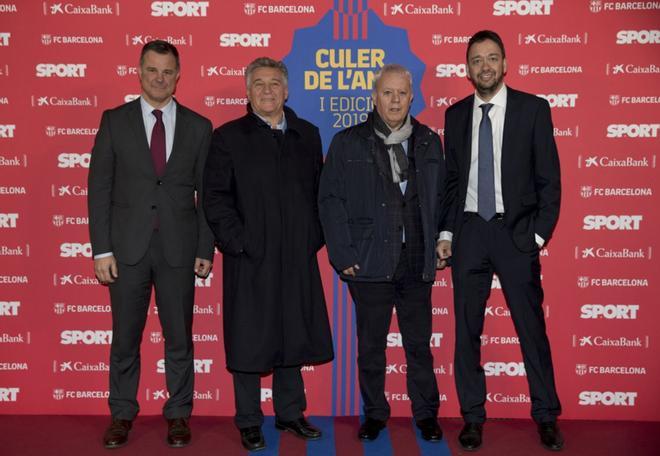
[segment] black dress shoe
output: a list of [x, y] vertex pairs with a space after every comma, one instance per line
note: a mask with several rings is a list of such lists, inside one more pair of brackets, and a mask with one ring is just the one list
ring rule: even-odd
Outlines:
[[105, 432], [103, 439], [104, 447], [110, 449], [118, 448], [127, 444], [129, 432], [132, 426], [132, 420], [126, 420], [113, 418], [111, 424]]
[[378, 436], [381, 430], [385, 428], [386, 424], [385, 421], [383, 421], [367, 417], [360, 427], [358, 434], [358, 439], [365, 441], [371, 441], [375, 440]]
[[424, 440], [432, 442], [438, 442], [442, 440], [443, 433], [438, 423], [436, 418], [428, 418], [416, 422], [417, 427], [420, 429], [422, 437]]
[[253, 427], [240, 428], [241, 442], [244, 448], [249, 451], [256, 451], [264, 449], [266, 445], [262, 431], [260, 426], [251, 426]]
[[316, 440], [320, 438], [322, 434], [320, 430], [312, 425], [303, 417], [296, 420], [285, 422], [286, 421], [281, 421], [276, 418], [275, 423], [275, 427], [279, 430], [283, 430], [288, 431], [305, 440]]
[[469, 451], [476, 451], [481, 447], [482, 443], [482, 435], [483, 425], [480, 423], [466, 423], [460, 433], [458, 439], [461, 446], [464, 450]]
[[563, 437], [560, 432], [555, 422], [549, 422], [547, 423], [541, 423], [538, 425], [538, 429], [542, 446], [549, 450], [554, 451], [560, 451], [563, 447], [564, 442]]
[[170, 447], [178, 448], [187, 446], [191, 440], [191, 433], [187, 418], [167, 419], [168, 427], [167, 442]]

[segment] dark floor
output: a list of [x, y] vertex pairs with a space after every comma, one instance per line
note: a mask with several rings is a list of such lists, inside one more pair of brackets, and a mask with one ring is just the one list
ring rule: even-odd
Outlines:
[[[191, 421], [194, 441], [185, 449], [169, 449], [165, 443], [166, 424], [162, 418], [155, 416], [140, 417], [135, 421], [128, 446], [115, 450], [105, 450], [101, 443], [101, 437], [109, 418], [96, 416], [16, 416], [0, 415], [0, 455], [10, 456], [49, 455], [134, 455], [189, 454], [230, 456], [248, 454], [242, 448], [231, 418], [223, 417], [194, 417]], [[311, 421], [324, 430], [324, 438], [317, 442], [306, 443], [287, 433], [281, 434], [273, 428], [272, 417], [268, 417], [264, 426], [268, 448], [258, 455], [303, 455], [322, 456], [335, 454], [340, 456], [435, 455], [441, 456], [467, 454], [459, 450], [456, 439], [463, 422], [457, 419], [440, 419], [446, 438], [437, 445], [422, 441], [409, 418], [394, 418], [389, 421], [387, 429], [374, 443], [362, 443], [355, 437], [359, 424], [358, 417], [329, 418], [312, 416]], [[565, 449], [559, 454], [584, 456], [597, 455], [639, 456], [660, 455], [660, 422], [564, 421], [559, 423], [566, 440]], [[477, 456], [523, 456], [552, 454], [539, 446], [535, 427], [530, 420], [489, 420], [484, 429], [484, 445], [478, 452], [466, 453]]]

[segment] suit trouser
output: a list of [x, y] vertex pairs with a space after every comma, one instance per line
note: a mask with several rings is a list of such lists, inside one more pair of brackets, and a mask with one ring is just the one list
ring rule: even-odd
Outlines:
[[194, 380], [192, 331], [194, 292], [194, 263], [181, 267], [171, 267], [164, 257], [159, 231], [154, 231], [146, 254], [136, 265], [118, 264], [118, 277], [110, 287], [113, 327], [113, 335], [110, 356], [110, 378], [109, 405], [113, 417], [130, 420], [136, 416], [139, 410], [137, 392], [140, 374], [140, 346], [149, 308], [152, 286], [155, 288], [157, 308], [165, 345], [165, 375], [169, 398], [164, 404], [163, 413], [166, 418], [189, 417], [192, 411]]
[[[303, 412], [306, 408], [306, 399], [300, 365], [296, 367], [275, 367], [273, 371], [272, 396], [275, 414], [278, 420], [285, 421], [293, 421], [303, 417]], [[264, 418], [261, 408], [261, 373], [248, 373], [232, 371], [236, 407], [235, 424], [240, 429], [262, 425]]]
[[349, 290], [355, 303], [357, 327], [359, 384], [364, 406], [364, 415], [370, 418], [386, 421], [390, 415], [390, 407], [385, 396], [386, 343], [391, 321], [393, 305], [395, 307], [407, 364], [406, 381], [414, 418], [418, 421], [437, 416], [439, 405], [439, 394], [433, 367], [433, 358], [430, 348], [430, 342], [432, 327], [431, 282], [423, 282], [411, 273], [405, 251], [402, 251], [393, 282], [348, 282]]
[[455, 350], [455, 380], [462, 414], [466, 422], [485, 422], [486, 383], [484, 370], [481, 365], [481, 335], [483, 330], [486, 302], [490, 295], [493, 273], [497, 273], [519, 339], [529, 387], [532, 405], [531, 415], [536, 422], [554, 422], [562, 409], [556, 392], [550, 346], [546, 333], [543, 308], [543, 291], [541, 286], [539, 252], [535, 249], [530, 252], [522, 252], [514, 244], [509, 231], [501, 218], [487, 222], [475, 214], [465, 212], [463, 227], [457, 244], [453, 250], [452, 276], [454, 285], [456, 337]]

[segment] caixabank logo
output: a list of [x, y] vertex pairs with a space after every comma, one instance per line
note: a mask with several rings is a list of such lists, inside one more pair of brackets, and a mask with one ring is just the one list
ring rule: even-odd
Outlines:
[[344, 5], [343, 1], [335, 0], [333, 9], [327, 12], [315, 27], [300, 29], [295, 32], [291, 52], [284, 59], [289, 71], [289, 104], [299, 116], [320, 126], [323, 143], [327, 148], [333, 135], [346, 128], [364, 122], [373, 108], [371, 97], [375, 72], [387, 63], [397, 63], [406, 67], [413, 76], [413, 100], [410, 114], [415, 115], [424, 109], [424, 98], [421, 92], [421, 82], [425, 69], [423, 62], [411, 52], [407, 31], [401, 28], [387, 26], [369, 6], [367, 0], [361, 0]]

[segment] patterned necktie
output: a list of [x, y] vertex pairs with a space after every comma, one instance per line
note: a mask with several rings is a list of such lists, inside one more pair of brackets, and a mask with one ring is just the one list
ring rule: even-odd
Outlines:
[[482, 119], [479, 126], [478, 157], [478, 213], [484, 220], [488, 221], [492, 219], [496, 213], [495, 191], [494, 180], [494, 165], [493, 142], [492, 125], [488, 114], [493, 105], [489, 103], [480, 105], [482, 112]]
[[162, 176], [165, 170], [166, 164], [166, 142], [165, 129], [162, 117], [163, 111], [156, 109], [151, 112], [156, 118], [156, 122], [152, 131], [150, 147], [153, 162], [156, 173], [158, 176]]

